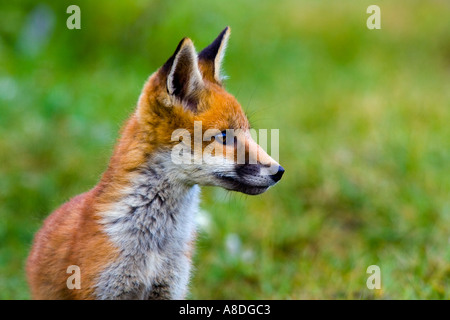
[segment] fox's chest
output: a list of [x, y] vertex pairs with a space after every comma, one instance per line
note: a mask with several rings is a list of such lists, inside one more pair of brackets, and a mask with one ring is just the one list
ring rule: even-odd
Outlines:
[[198, 209], [199, 197], [199, 186], [188, 188], [176, 187], [157, 179], [155, 183], [147, 183], [149, 178], [136, 181], [136, 185], [130, 191], [113, 209], [104, 214], [105, 230], [114, 244], [120, 250], [119, 258], [104, 269], [99, 278], [97, 285], [97, 296], [101, 299], [177, 299], [183, 298], [188, 284], [190, 271], [190, 255], [195, 235], [195, 215]]

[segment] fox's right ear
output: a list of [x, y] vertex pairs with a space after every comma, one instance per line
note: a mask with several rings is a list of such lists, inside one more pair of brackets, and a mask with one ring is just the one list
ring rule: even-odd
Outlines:
[[178, 99], [189, 109], [195, 112], [198, 101], [199, 94], [204, 85], [202, 77], [198, 67], [197, 53], [192, 42], [189, 38], [183, 38], [174, 53], [163, 66], [160, 70], [166, 80], [165, 83], [167, 92], [169, 95]]
[[231, 29], [227, 26], [211, 44], [204, 49], [199, 53], [199, 59], [204, 67], [204, 77], [219, 84], [222, 84], [222, 81], [225, 77], [221, 73], [221, 68], [225, 52], [230, 34]]

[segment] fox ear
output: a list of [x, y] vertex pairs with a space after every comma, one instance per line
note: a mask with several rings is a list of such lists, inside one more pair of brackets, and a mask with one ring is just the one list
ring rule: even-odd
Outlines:
[[220, 84], [222, 83], [221, 70], [221, 66], [230, 34], [231, 29], [227, 26], [211, 44], [200, 52], [199, 57], [200, 62], [205, 66], [204, 72], [204, 76]]
[[198, 60], [196, 51], [192, 42], [189, 38], [183, 38], [180, 42], [172, 57], [164, 64], [161, 70], [166, 76], [166, 86], [168, 94], [177, 98], [184, 103], [187, 107], [193, 111], [195, 110], [197, 105], [199, 92], [203, 87], [203, 80], [198, 67]]

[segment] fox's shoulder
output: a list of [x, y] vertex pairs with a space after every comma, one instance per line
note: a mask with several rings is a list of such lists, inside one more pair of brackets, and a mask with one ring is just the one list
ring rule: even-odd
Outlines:
[[70, 233], [66, 232], [59, 232], [63, 229], [67, 229], [68, 228], [72, 229], [79, 224], [79, 220], [83, 213], [83, 208], [92, 192], [92, 190], [87, 192], [80, 194], [72, 198], [65, 203], [57, 209], [44, 220], [43, 227], [38, 231], [35, 243], [37, 245], [39, 244], [40, 236], [45, 234], [45, 236], [47, 239], [51, 237], [56, 241], [55, 237], [61, 238], [59, 242], [64, 239], [67, 238]]

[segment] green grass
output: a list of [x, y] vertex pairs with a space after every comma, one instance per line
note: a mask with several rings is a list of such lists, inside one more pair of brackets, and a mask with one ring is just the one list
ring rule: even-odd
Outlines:
[[[145, 79], [169, 57], [182, 37], [191, 36], [198, 50], [207, 45], [227, 25], [231, 25], [232, 33], [225, 61], [228, 91], [235, 95], [249, 114], [254, 128], [280, 129], [280, 162], [287, 170], [280, 184], [261, 196], [252, 197], [229, 193], [213, 188], [204, 188], [202, 206], [210, 220], [209, 228], [199, 234], [190, 299], [450, 299], [450, 23], [450, 6], [444, 1], [377, 1], [381, 9], [382, 29], [369, 31], [366, 27], [368, 1], [215, 1], [180, 1], [122, 3], [103, 1], [59, 1], [38, 7], [35, 1], [3, 2], [0, 6], [0, 253], [0, 299], [29, 299], [29, 294], [24, 275], [24, 264], [34, 234], [49, 213], [69, 198], [94, 186], [106, 166], [121, 124], [132, 111]], [[26, 24], [36, 7], [54, 19], [52, 32], [35, 52], [27, 37]], [[81, 7], [82, 29], [70, 31], [65, 27], [68, 4], [77, 4]], [[367, 290], [367, 267], [375, 264], [381, 268], [382, 290]], [[241, 244], [235, 253], [226, 243], [233, 240]]]

